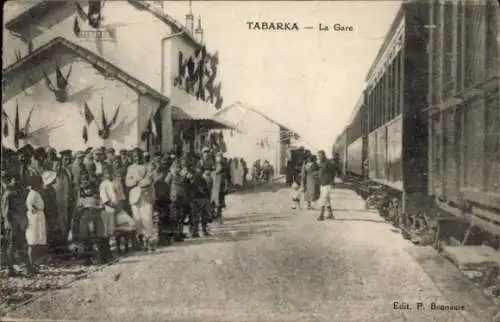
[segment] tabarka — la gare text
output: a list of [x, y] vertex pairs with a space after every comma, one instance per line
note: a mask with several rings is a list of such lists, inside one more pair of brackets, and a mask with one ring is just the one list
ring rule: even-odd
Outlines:
[[246, 23], [248, 27], [248, 29], [252, 30], [275, 31], [298, 31], [299, 29], [297, 22], [263, 22], [247, 21]]

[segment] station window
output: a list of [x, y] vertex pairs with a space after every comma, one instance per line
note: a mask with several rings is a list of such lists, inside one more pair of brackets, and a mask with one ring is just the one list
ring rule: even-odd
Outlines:
[[485, 24], [487, 29], [486, 32], [486, 67], [487, 77], [494, 77], [498, 76], [498, 70], [500, 69], [499, 62], [500, 57], [499, 52], [499, 47], [498, 42], [499, 32], [497, 27], [499, 23], [497, 4], [495, 4], [496, 0], [488, 0], [486, 6], [486, 22]]
[[398, 74], [398, 78], [399, 88], [398, 97], [397, 114], [401, 114], [402, 112], [402, 99], [404, 96], [405, 89], [404, 74], [404, 51], [400, 51], [398, 55], [399, 57], [398, 62], [399, 60], [398, 69], [399, 73]]
[[456, 70], [455, 74], [456, 78], [455, 84], [456, 88], [456, 92], [461, 92], [463, 89], [463, 70], [462, 72], [463, 66], [463, 38], [464, 16], [463, 18], [464, 10], [464, 6], [462, 2], [459, 2], [457, 6], [456, 27], [456, 34], [457, 40], [455, 44], [456, 48], [455, 49], [457, 54], [456, 57], [456, 64], [455, 66]]
[[453, 93], [454, 86], [453, 85], [454, 76], [453, 65], [454, 56], [453, 39], [453, 11], [454, 3], [445, 3], [442, 8], [443, 12], [442, 14], [443, 20], [441, 33], [443, 48], [443, 54], [442, 58], [443, 70], [442, 78], [443, 86], [443, 99], [445, 100], [449, 98]]

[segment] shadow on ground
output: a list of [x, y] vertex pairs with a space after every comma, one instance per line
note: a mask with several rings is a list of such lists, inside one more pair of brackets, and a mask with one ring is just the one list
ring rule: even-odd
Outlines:
[[232, 191], [228, 194], [231, 195], [242, 195], [258, 193], [271, 192], [277, 192], [287, 187], [286, 184], [278, 183], [263, 183], [265, 184], [261, 184], [243, 189]]
[[334, 220], [336, 221], [340, 221], [353, 222], [370, 222], [379, 223], [383, 223], [387, 224], [388, 223], [384, 220], [382, 219], [378, 219], [360, 218], [338, 218]]

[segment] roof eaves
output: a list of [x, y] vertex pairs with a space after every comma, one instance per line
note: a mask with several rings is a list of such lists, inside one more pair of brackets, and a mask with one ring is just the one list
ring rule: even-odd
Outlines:
[[289, 127], [273, 119], [256, 108], [253, 107], [245, 103], [240, 102], [242, 101], [238, 101], [236, 102], [231, 104], [216, 112], [214, 115], [219, 115], [228, 110], [236, 106], [240, 106], [257, 114], [264, 118], [270, 122], [288, 131], [293, 132], [298, 135], [298, 132], [297, 132]]
[[235, 107], [239, 105], [239, 106], [243, 106], [243, 104], [239, 101], [238, 101], [224, 107], [221, 109], [217, 111], [212, 115], [217, 116], [218, 116]]
[[184, 34], [182, 35], [194, 44], [197, 48], [202, 46], [187, 29], [185, 26], [184, 26], [174, 18], [161, 10], [153, 6], [149, 3], [137, 0], [127, 0], [135, 6], [138, 6], [146, 10], [165, 23], [173, 29], [174, 29], [174, 33], [181, 32]]
[[33, 52], [7, 67], [2, 71], [4, 79], [8, 78], [9, 74], [14, 72], [24, 64], [35, 57], [54, 46], [61, 45], [71, 50], [81, 58], [100, 68], [110, 68], [114, 74], [117, 74], [117, 79], [135, 89], [142, 94], [146, 94], [148, 93], [155, 98], [168, 104], [169, 99], [148, 85], [132, 76], [118, 67], [96, 54], [72, 42], [61, 37], [56, 37], [44, 45], [39, 47]]

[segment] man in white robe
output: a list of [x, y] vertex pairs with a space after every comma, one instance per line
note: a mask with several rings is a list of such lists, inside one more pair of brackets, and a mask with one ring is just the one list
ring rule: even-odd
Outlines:
[[151, 175], [148, 171], [148, 166], [144, 161], [142, 150], [138, 149], [135, 149], [133, 154], [134, 158], [134, 163], [128, 167], [126, 178], [126, 186], [130, 188], [129, 199], [134, 219], [136, 222], [137, 228], [137, 232], [142, 240], [144, 247], [149, 250], [152, 250], [154, 233], [153, 214], [153, 199]]

